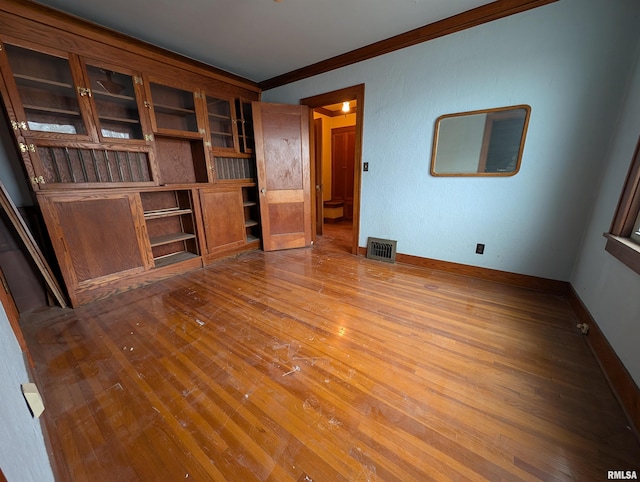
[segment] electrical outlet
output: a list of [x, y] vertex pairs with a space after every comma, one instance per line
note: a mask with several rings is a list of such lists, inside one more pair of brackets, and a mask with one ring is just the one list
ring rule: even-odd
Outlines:
[[484, 254], [484, 250], [485, 246], [484, 244], [478, 243], [476, 246], [476, 254]]
[[368, 162], [364, 162], [363, 165], [363, 171], [366, 172], [369, 170], [369, 164]]

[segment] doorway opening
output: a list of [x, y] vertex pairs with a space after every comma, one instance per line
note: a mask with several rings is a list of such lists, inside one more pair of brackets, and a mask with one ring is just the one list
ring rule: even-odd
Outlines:
[[364, 99], [364, 83], [355, 86], [300, 100], [302, 105], [307, 105], [312, 113], [313, 132], [311, 149], [315, 188], [312, 192], [312, 203], [314, 207], [314, 239], [320, 235], [323, 243], [329, 242], [336, 248], [358, 255], [362, 150], [362, 130]]

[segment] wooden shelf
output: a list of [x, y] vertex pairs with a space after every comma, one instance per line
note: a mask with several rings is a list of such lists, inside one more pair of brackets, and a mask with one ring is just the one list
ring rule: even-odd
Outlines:
[[231, 117], [230, 117], [227, 115], [211, 113], [208, 113], [208, 116], [217, 120], [222, 120], [231, 123], [232, 121]]
[[194, 253], [186, 251], [180, 251], [182, 252], [172, 253], [172, 254], [160, 257], [154, 259], [155, 263], [155, 268], [160, 268], [166, 266], [184, 261], [190, 260], [198, 257], [198, 255]]
[[259, 240], [261, 239], [257, 237], [250, 234], [248, 234], [246, 238], [247, 243], [252, 243], [261, 241]]
[[167, 208], [169, 209], [160, 210], [145, 212], [144, 215], [145, 219], [149, 220], [182, 215], [185, 214], [191, 214], [193, 210], [189, 209], [181, 209], [177, 207]]
[[101, 116], [98, 118], [102, 121], [121, 123], [139, 125], [140, 123], [139, 119], [133, 119], [123, 118], [113, 117]]
[[193, 239], [197, 236], [193, 235], [195, 234], [179, 232], [150, 238], [151, 247], [155, 247], [189, 239]]
[[131, 96], [125, 96], [127, 95], [109, 93], [104, 91], [96, 90], [95, 89], [91, 92], [96, 96], [101, 97], [105, 97], [109, 98], [109, 101], [123, 101], [128, 104], [133, 102], [133, 103], [137, 102], [135, 98]]
[[32, 105], [28, 104], [24, 104], [24, 109], [26, 110], [37, 111], [41, 112], [54, 114], [71, 116], [78, 117], [80, 116], [80, 112], [54, 108]]
[[257, 205], [257, 203], [252, 201], [244, 201], [243, 203], [243, 207], [248, 207]]
[[26, 75], [14, 73], [14, 78], [18, 80], [25, 81], [20, 83], [21, 85], [32, 84], [36, 84], [53, 87], [74, 90], [74, 86], [71, 84], [56, 81], [37, 77]]
[[246, 220], [245, 221], [245, 227], [249, 227], [258, 225], [258, 222], [250, 219]]
[[172, 114], [184, 116], [191, 115], [195, 115], [195, 109], [188, 109], [179, 107], [160, 104], [155, 104], [154, 102], [153, 106], [154, 110], [167, 114]]

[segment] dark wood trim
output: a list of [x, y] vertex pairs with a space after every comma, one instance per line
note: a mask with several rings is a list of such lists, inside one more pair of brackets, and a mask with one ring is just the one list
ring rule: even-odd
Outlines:
[[352, 114], [356, 113], [357, 109], [357, 105], [356, 107], [352, 107], [350, 111], [346, 114], [340, 110], [335, 111], [327, 109], [323, 107], [314, 109], [316, 112], [324, 115], [330, 117], [336, 117], [344, 115]]
[[630, 240], [636, 220], [640, 211], [640, 138], [639, 138], [625, 181], [609, 232], [604, 234], [607, 239], [605, 250], [640, 275], [640, 246]]
[[152, 59], [167, 63], [200, 75], [204, 75], [240, 87], [256, 92], [260, 91], [256, 82], [250, 80], [204, 63], [189, 58], [143, 41], [133, 38], [121, 33], [47, 6], [40, 5], [28, 0], [0, 0], [0, 10], [33, 21], [65, 31], [72, 31], [75, 35], [116, 47]]
[[353, 64], [414, 45], [473, 27], [555, 2], [559, 0], [498, 0], [493, 2], [410, 31], [316, 63], [257, 83], [262, 90], [267, 90]]
[[623, 238], [606, 233], [603, 235], [608, 239], [604, 249], [638, 274], [640, 274], [640, 245], [636, 245], [627, 238]]
[[356, 130], [354, 164], [354, 191], [353, 206], [352, 237], [351, 254], [358, 254], [358, 247], [360, 223], [360, 197], [362, 177], [362, 128], [364, 120], [364, 95], [365, 87], [363, 83], [350, 87], [306, 98], [300, 100], [300, 104], [306, 105], [312, 110], [328, 105], [350, 101], [355, 99], [358, 107], [356, 111]]
[[631, 376], [601, 330], [573, 287], [571, 286], [566, 297], [580, 324], [585, 322], [589, 327], [588, 334], [584, 337], [587, 343], [601, 367], [607, 380], [630, 422], [636, 436], [640, 441], [640, 389]]
[[[395, 256], [397, 262], [445, 272], [516, 286], [563, 296], [569, 292], [570, 285], [568, 282], [520, 274], [450, 262], [399, 253]], [[366, 247], [359, 247], [359, 254], [366, 257]]]
[[637, 216], [640, 209], [640, 138], [638, 139], [635, 150], [625, 181], [623, 190], [621, 194], [614, 218], [610, 229], [610, 233], [617, 236], [626, 237], [630, 236]]

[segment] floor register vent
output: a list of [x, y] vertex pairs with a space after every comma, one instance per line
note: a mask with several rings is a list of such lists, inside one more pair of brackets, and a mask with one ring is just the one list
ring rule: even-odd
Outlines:
[[396, 254], [396, 247], [397, 241], [369, 237], [367, 244], [367, 251], [366, 258], [373, 259], [393, 263], [395, 262]]

